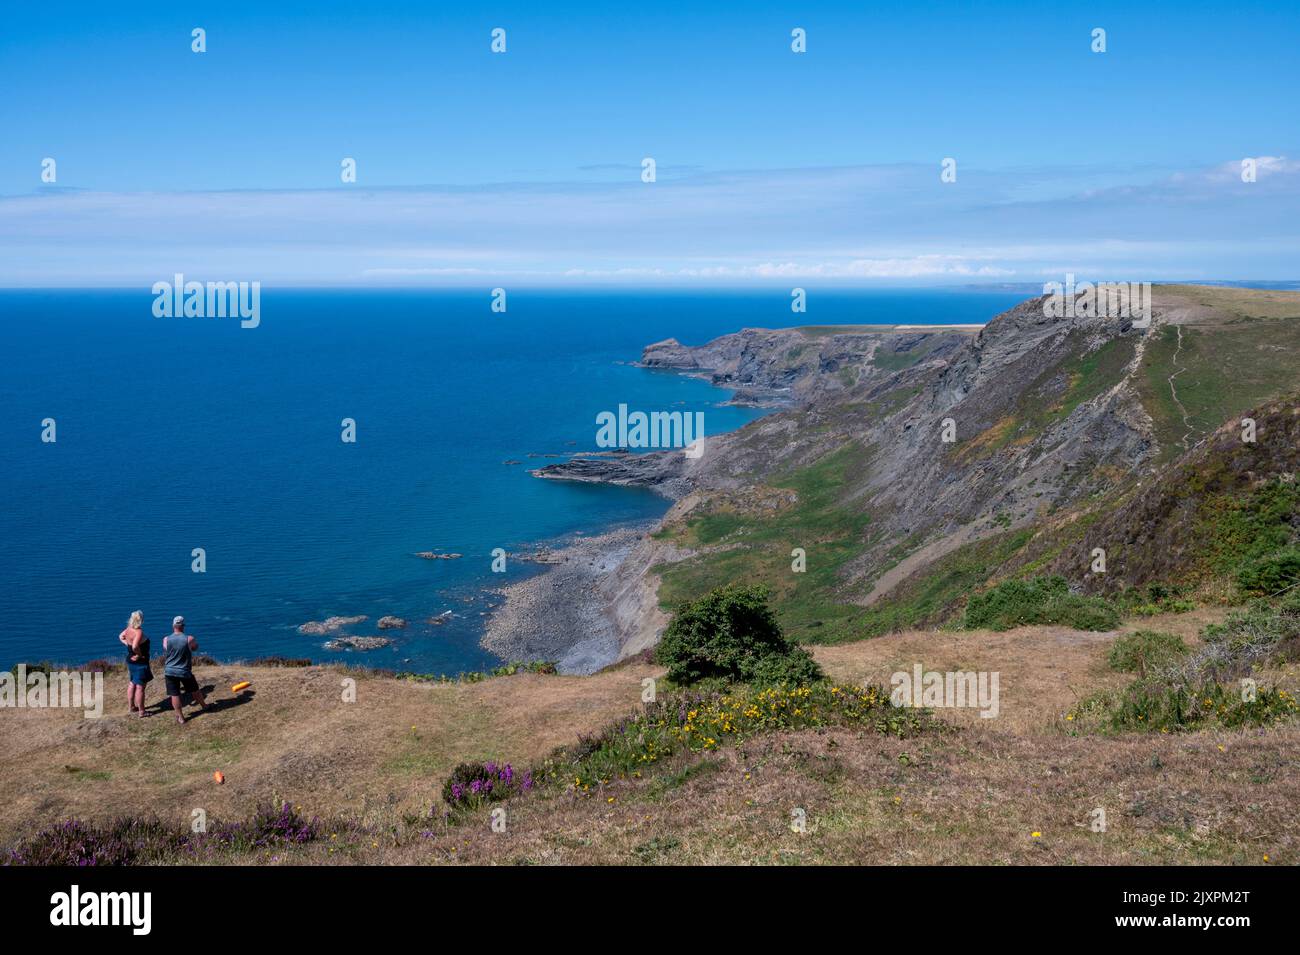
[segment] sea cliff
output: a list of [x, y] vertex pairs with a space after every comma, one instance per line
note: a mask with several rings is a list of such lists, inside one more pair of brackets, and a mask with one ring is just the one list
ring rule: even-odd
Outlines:
[[[698, 458], [679, 450], [575, 456], [532, 472], [541, 479], [602, 482], [650, 488], [675, 502], [659, 526], [575, 544], [567, 562], [579, 575], [507, 589], [507, 608], [527, 600], [534, 629], [550, 636], [522, 641], [505, 635], [519, 620], [508, 610], [493, 622], [486, 645], [493, 649], [572, 647], [599, 633], [599, 652], [577, 654], [584, 671], [651, 647], [667, 621], [662, 607], [734, 578], [771, 585], [783, 623], [799, 639], [819, 641], [866, 635], [895, 625], [937, 622], [974, 587], [1025, 565], [1045, 540], [1071, 554], [1083, 546], [1060, 528], [1099, 519], [1136, 485], [1154, 481], [1229, 418], [1294, 387], [1285, 357], [1300, 346], [1300, 324], [1280, 313], [1300, 315], [1300, 295], [1156, 285], [1149, 324], [1123, 315], [1053, 316], [1042, 298], [1031, 298], [982, 326], [859, 326], [747, 329], [692, 347], [671, 339], [646, 346], [640, 364], [699, 376], [734, 392], [733, 400], [770, 406], [773, 412], [734, 432], [710, 437]], [[1087, 565], [1072, 569], [1053, 551], [1035, 559], [1072, 574], [1082, 588]], [[807, 573], [790, 570], [795, 548], [806, 555]]]

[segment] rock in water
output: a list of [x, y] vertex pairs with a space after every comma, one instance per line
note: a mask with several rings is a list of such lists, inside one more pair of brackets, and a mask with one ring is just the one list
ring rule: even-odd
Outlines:
[[345, 650], [371, 650], [392, 645], [393, 641], [387, 638], [375, 636], [344, 636], [327, 641], [324, 645], [325, 649], [336, 651]]
[[368, 620], [366, 615], [348, 617], [338, 616], [328, 618], [323, 621], [313, 621], [302, 624], [297, 628], [300, 633], [308, 635], [322, 635], [335, 632], [345, 627]]

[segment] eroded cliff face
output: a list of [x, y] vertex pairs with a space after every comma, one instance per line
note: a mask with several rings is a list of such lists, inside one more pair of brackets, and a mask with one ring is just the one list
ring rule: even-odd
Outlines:
[[[1026, 555], [1047, 554], [1044, 571], [1064, 575], [1085, 592], [1107, 594], [1156, 582], [1193, 587], [1217, 584], [1216, 577], [1241, 568], [1216, 566], [1224, 514], [1244, 505], [1263, 488], [1295, 487], [1300, 464], [1300, 394], [1294, 393], [1253, 408], [1240, 418], [1226, 422], [1153, 478], [1135, 483], [1106, 507], [1098, 508], [1086, 532], [1061, 541], [1055, 528], [1044, 529], [1041, 544]], [[1093, 548], [1105, 546], [1106, 573], [1078, 573], [1093, 561]], [[1288, 522], [1300, 531], [1294, 511]]]
[[640, 453], [613, 452], [577, 455], [563, 463], [545, 466], [531, 472], [537, 477], [649, 487], [676, 501], [695, 490], [717, 487], [740, 487], [762, 477], [780, 464], [780, 450], [766, 446], [768, 437], [788, 434], [804, 426], [802, 411], [818, 407], [834, 409], [840, 401], [865, 390], [889, 389], [899, 369], [934, 372], [971, 343], [979, 328], [946, 326], [920, 331], [904, 326], [828, 326], [803, 329], [746, 329], [698, 346], [685, 346], [672, 339], [646, 346], [640, 363], [643, 367], [673, 370], [700, 377], [733, 391], [732, 403], [791, 409], [791, 413], [773, 415], [760, 421], [767, 426], [756, 432], [744, 429], [750, 440], [734, 441], [735, 435], [710, 437], [698, 459], [679, 451]]
[[[733, 433], [709, 439], [698, 459], [677, 451], [581, 458], [534, 472], [548, 478], [609, 481], [653, 487], [678, 501], [664, 524], [670, 530], [710, 513], [762, 522], [765, 513], [798, 504], [785, 479], [849, 448], [853, 462], [836, 494], [836, 505], [869, 518], [852, 554], [836, 571], [839, 599], [869, 605], [955, 549], [1010, 530], [1036, 528], [1053, 515], [1152, 475], [1169, 442], [1160, 443], [1150, 410], [1163, 372], [1153, 373], [1149, 348], [1165, 346], [1166, 326], [1176, 323], [1179, 348], [1189, 312], [1184, 294], [1162, 294], [1158, 286], [1149, 327], [1137, 327], [1127, 318], [1049, 316], [1043, 299], [1030, 299], [979, 329], [874, 327], [747, 330], [692, 348], [670, 339], [647, 347], [641, 362], [648, 367], [679, 369], [736, 390], [742, 400], [786, 406]], [[651, 587], [632, 585], [650, 572], [699, 555], [649, 538], [618, 584], [627, 647], [647, 645], [650, 618], [662, 625]]]
[[733, 402], [772, 407], [797, 404], [837, 394], [888, 377], [890, 371], [926, 360], [941, 360], [953, 355], [976, 333], [970, 327], [938, 326], [919, 331], [907, 326], [814, 326], [794, 329], [746, 329], [691, 348], [672, 338], [646, 347], [640, 363], [643, 367], [672, 369], [706, 378], [717, 386], [734, 390]]

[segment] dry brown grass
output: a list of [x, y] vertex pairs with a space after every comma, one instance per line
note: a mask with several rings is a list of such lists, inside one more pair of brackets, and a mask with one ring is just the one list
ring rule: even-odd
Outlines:
[[978, 457], [1003, 443], [1017, 423], [1015, 417], [1009, 415], [1003, 417], [969, 441], [962, 444], [953, 457], [955, 461], [961, 462], [973, 457]]
[[[70, 816], [92, 819], [151, 813], [186, 824], [193, 808], [203, 808], [213, 817], [238, 818], [263, 799], [290, 798], [325, 816], [349, 811], [427, 812], [451, 767], [464, 759], [493, 758], [525, 764], [638, 706], [642, 677], [656, 671], [636, 663], [588, 678], [521, 674], [463, 686], [419, 683], [329, 668], [196, 667], [201, 684], [215, 686], [219, 709], [178, 726], [168, 711], [142, 719], [126, 714], [124, 673], [107, 675], [108, 702], [103, 719], [86, 720], [80, 710], [4, 710], [4, 733], [0, 735], [0, 843], [8, 843], [19, 834]], [[233, 706], [229, 686], [244, 678], [254, 681], [248, 702]], [[341, 679], [357, 679], [356, 703], [342, 702]], [[155, 710], [161, 691], [151, 684], [149, 711]], [[222, 771], [226, 784], [216, 785], [212, 773]]]
[[[982, 671], [999, 673], [1000, 712], [995, 725], [1024, 735], [1055, 731], [1059, 720], [1080, 698], [1104, 688], [1121, 686], [1132, 678], [1110, 670], [1105, 659], [1115, 634], [1078, 631], [1055, 625], [1004, 631], [922, 631], [888, 635], [865, 642], [813, 648], [814, 655], [833, 680], [888, 685], [892, 672], [910, 672], [917, 662], [934, 671]], [[1191, 647], [1199, 643], [1199, 631], [1209, 622], [1220, 622], [1226, 614], [1221, 608], [1208, 608], [1185, 614], [1171, 614], [1131, 621], [1121, 631], [1148, 629], [1177, 633]], [[973, 709], [938, 710], [939, 717], [966, 727], [990, 722]]]
[[[200, 676], [222, 688], [251, 674], [257, 696], [179, 727], [165, 717], [127, 719], [121, 675], [112, 678], [114, 711], [96, 723], [59, 711], [9, 711], [0, 749], [0, 832], [4, 839], [71, 815], [94, 819], [152, 811], [181, 823], [200, 805], [217, 818], [241, 818], [260, 801], [277, 796], [291, 799], [307, 813], [347, 820], [320, 844], [230, 861], [346, 863], [830, 863], [1101, 864], [1288, 863], [1300, 862], [1300, 829], [1293, 818], [1300, 787], [1294, 765], [1300, 726], [1248, 731], [1077, 737], [1064, 734], [1059, 718], [1080, 695], [1124, 681], [1104, 666], [1111, 636], [1037, 626], [1004, 633], [908, 633], [814, 651], [830, 675], [838, 680], [887, 682], [890, 673], [921, 661], [927, 669], [999, 670], [1002, 716], [982, 721], [974, 711], [941, 711], [937, 730], [904, 740], [844, 729], [775, 733], [706, 756], [679, 755], [639, 780], [620, 780], [581, 797], [553, 786], [508, 803], [506, 832], [491, 832], [486, 808], [448, 825], [427, 815], [451, 766], [464, 759], [497, 758], [524, 765], [638, 707], [641, 679], [661, 671], [638, 661], [586, 678], [522, 675], [457, 687], [419, 684], [326, 669], [205, 669]], [[1137, 621], [1128, 628], [1172, 630], [1194, 644], [1196, 632], [1221, 610]], [[346, 674], [358, 679], [358, 703], [341, 703], [338, 681]], [[807, 812], [807, 832], [790, 831], [793, 809]], [[1091, 813], [1105, 808], [1107, 832], [1091, 831]], [[216, 768], [226, 773], [225, 787], [210, 778]]]
[[1231, 317], [1286, 318], [1300, 317], [1300, 292], [1292, 291], [1195, 285], [1158, 285], [1153, 288], [1153, 295], [1157, 304], [1180, 306], [1187, 311], [1183, 318], [1192, 323], [1207, 321], [1214, 323], [1222, 321], [1225, 315]]
[[[1262, 733], [1077, 739], [1030, 736], [978, 728], [939, 738], [904, 740], [832, 730], [774, 734], [707, 758], [712, 767], [677, 786], [619, 783], [590, 796], [559, 795], [511, 803], [505, 834], [491, 832], [486, 812], [457, 827], [405, 844], [363, 844], [318, 852], [327, 859], [355, 852], [369, 861], [414, 862], [625, 864], [629, 863], [1036, 864], [1180, 864], [1296, 862], [1298, 843], [1291, 809], [1300, 791], [1287, 754], [1300, 740], [1300, 731], [1290, 728]], [[1092, 832], [1091, 815], [1098, 806], [1107, 810], [1107, 832]], [[807, 832], [790, 831], [791, 811], [806, 811]]]

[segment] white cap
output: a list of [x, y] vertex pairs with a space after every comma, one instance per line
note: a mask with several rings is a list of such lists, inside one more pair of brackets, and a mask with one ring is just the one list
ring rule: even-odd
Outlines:
[[185, 623], [184, 617], [180, 615], [176, 615], [173, 620], [173, 627], [183, 627]]

